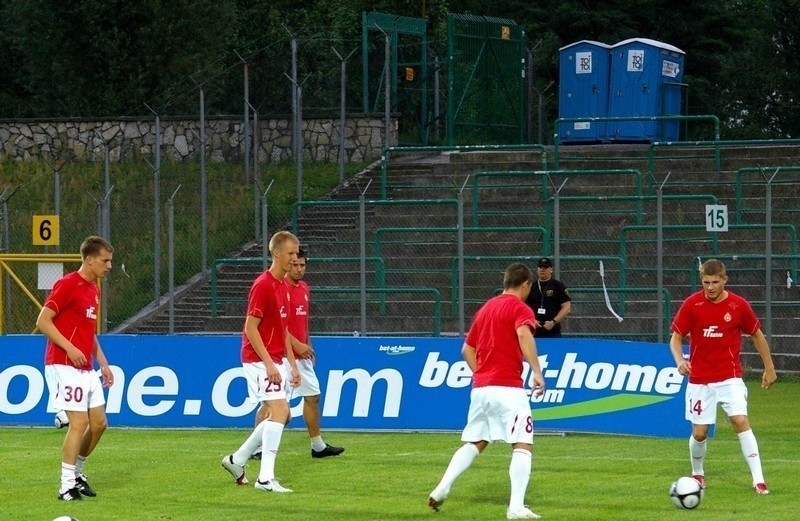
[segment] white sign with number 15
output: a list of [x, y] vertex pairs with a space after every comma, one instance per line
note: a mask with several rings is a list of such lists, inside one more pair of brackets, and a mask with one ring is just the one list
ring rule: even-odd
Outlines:
[[706, 205], [705, 208], [706, 226], [706, 230], [710, 232], [728, 232], [728, 212], [727, 205]]

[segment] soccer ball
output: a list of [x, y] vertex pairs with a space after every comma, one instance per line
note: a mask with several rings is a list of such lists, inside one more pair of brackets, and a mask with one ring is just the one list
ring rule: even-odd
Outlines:
[[683, 509], [694, 509], [699, 505], [703, 497], [704, 492], [699, 482], [693, 478], [684, 476], [679, 478], [670, 486], [669, 495], [671, 500], [676, 507]]
[[60, 516], [56, 518], [52, 521], [78, 521], [77, 519], [69, 516]]
[[54, 424], [56, 428], [60, 429], [69, 425], [69, 420], [66, 412], [62, 410], [57, 413], [54, 418]]

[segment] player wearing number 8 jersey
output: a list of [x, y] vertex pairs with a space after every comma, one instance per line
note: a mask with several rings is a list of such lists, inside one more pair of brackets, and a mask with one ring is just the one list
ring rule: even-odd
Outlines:
[[[78, 271], [66, 275], [55, 283], [41, 310], [36, 323], [37, 327], [47, 338], [45, 358], [45, 373], [50, 389], [52, 404], [67, 413], [69, 425], [62, 448], [61, 481], [58, 500], [80, 500], [84, 496], [97, 496], [83, 473], [84, 464], [97, 445], [107, 426], [103, 388], [113, 384], [114, 378], [95, 333], [98, 314], [100, 291], [97, 284], [111, 269], [113, 248], [106, 240], [96, 236], [89, 236], [80, 247], [82, 263]], [[103, 380], [95, 373], [93, 360], [97, 360]]]
[[506, 269], [503, 282], [503, 293], [487, 301], [475, 315], [462, 349], [462, 354], [473, 373], [473, 380], [467, 424], [463, 431], [461, 440], [468, 442], [456, 451], [440, 482], [430, 494], [428, 500], [429, 507], [437, 511], [446, 498], [454, 481], [469, 467], [477, 456], [493, 441], [501, 441], [511, 444], [513, 448], [509, 470], [511, 481], [511, 493], [507, 515], [507, 519], [535, 519], [540, 518], [523, 504], [531, 472], [533, 431], [530, 402], [522, 381], [523, 357], [532, 368], [534, 393], [542, 393], [544, 383], [534, 341], [535, 318], [532, 310], [524, 302], [531, 290], [532, 273], [524, 264], [514, 263]]
[[[705, 487], [704, 464], [709, 426], [716, 423], [717, 404], [722, 407], [739, 439], [743, 454], [749, 466], [755, 493], [764, 494], [770, 493], [764, 480], [757, 442], [750, 425], [747, 413], [747, 389], [743, 380], [740, 358], [741, 333], [750, 335], [763, 363], [762, 387], [769, 388], [777, 378], [769, 347], [756, 316], [747, 300], [725, 289], [728, 278], [724, 264], [712, 258], [701, 265], [700, 274], [703, 289], [689, 296], [680, 307], [673, 322], [670, 348], [680, 373], [688, 376], [685, 416], [692, 424], [692, 433], [689, 439], [689, 447], [693, 476]], [[691, 337], [688, 360], [684, 358], [682, 342], [685, 336]]]

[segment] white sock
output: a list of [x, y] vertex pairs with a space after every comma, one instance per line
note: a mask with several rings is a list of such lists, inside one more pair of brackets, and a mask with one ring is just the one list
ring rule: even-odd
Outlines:
[[77, 458], [75, 466], [75, 474], [76, 476], [80, 476], [83, 472], [83, 468], [86, 462], [87, 458], [79, 455]]
[[532, 455], [530, 451], [523, 449], [513, 449], [509, 470], [509, 474], [511, 485], [511, 492], [509, 505], [509, 509], [514, 510], [519, 510], [524, 508], [524, 501], [526, 492], [530, 477], [532, 465]]
[[451, 487], [454, 482], [458, 477], [462, 473], [469, 467], [480, 452], [474, 443], [466, 443], [454, 453], [448, 466], [440, 482], [434, 490], [434, 494], [443, 499], [448, 495]]
[[699, 442], [690, 434], [689, 443], [689, 447], [692, 471], [692, 475], [704, 475], [704, 461], [707, 449], [706, 440]]
[[271, 480], [275, 479], [274, 468], [278, 450], [285, 424], [267, 420], [261, 423], [265, 425], [262, 440], [262, 457], [260, 470], [258, 478], [262, 483]]
[[745, 459], [749, 466], [754, 486], [759, 483], [763, 483], [764, 479], [760, 457], [757, 441], [751, 429], [738, 434], [742, 452]]
[[326, 445], [327, 444], [323, 441], [321, 436], [316, 436], [311, 438], [311, 448], [316, 451], [321, 451], [325, 449]]
[[251, 434], [237, 451], [233, 453], [233, 463], [242, 466], [246, 464], [250, 457], [262, 444], [263, 433], [265, 426], [265, 422], [260, 422], [254, 429]]
[[76, 485], [75, 476], [75, 465], [73, 465], [62, 462], [61, 467], [61, 484], [60, 493], [63, 493], [70, 489], [74, 488]]

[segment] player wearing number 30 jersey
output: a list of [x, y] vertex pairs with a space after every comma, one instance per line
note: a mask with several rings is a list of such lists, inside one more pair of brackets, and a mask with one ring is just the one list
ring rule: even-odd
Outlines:
[[[113, 374], [95, 334], [99, 308], [99, 289], [96, 281], [105, 277], [112, 267], [113, 248], [105, 239], [90, 235], [80, 246], [82, 263], [78, 271], [68, 274], [55, 283], [37, 318], [37, 328], [48, 338], [45, 356], [45, 373], [54, 406], [67, 414], [69, 425], [62, 448], [61, 481], [58, 499], [67, 501], [81, 500], [83, 496], [97, 496], [83, 473], [84, 464], [98, 443], [107, 426], [103, 388], [113, 384]], [[103, 382], [94, 369], [94, 359], [98, 362]]]
[[523, 504], [530, 475], [532, 460], [533, 426], [529, 399], [522, 382], [523, 357], [532, 368], [534, 392], [541, 393], [544, 383], [533, 336], [535, 325], [534, 313], [524, 302], [530, 292], [533, 277], [530, 269], [516, 262], [506, 269], [503, 282], [503, 293], [487, 301], [476, 314], [462, 348], [462, 354], [473, 373], [473, 389], [471, 393], [467, 424], [460, 438], [467, 443], [456, 451], [440, 482], [430, 494], [428, 500], [429, 507], [437, 511], [446, 498], [455, 479], [467, 469], [478, 455], [493, 441], [502, 441], [512, 444], [513, 449], [509, 471], [511, 479], [511, 492], [507, 515], [507, 519], [534, 519], [539, 517]]
[[[685, 410], [686, 419], [692, 423], [692, 434], [688, 440], [693, 476], [705, 487], [704, 463], [709, 426], [716, 423], [717, 404], [722, 407], [739, 439], [742, 451], [750, 469], [755, 492], [765, 495], [769, 492], [764, 480], [757, 442], [750, 426], [747, 410], [747, 389], [742, 378], [742, 369], [740, 359], [741, 333], [750, 335], [764, 365], [761, 387], [768, 388], [777, 378], [769, 347], [756, 316], [747, 300], [725, 289], [728, 278], [724, 264], [712, 258], [701, 265], [700, 274], [703, 289], [689, 296], [682, 304], [673, 321], [670, 347], [680, 373], [688, 376]], [[682, 341], [687, 335], [690, 339], [688, 360], [684, 358]]]

